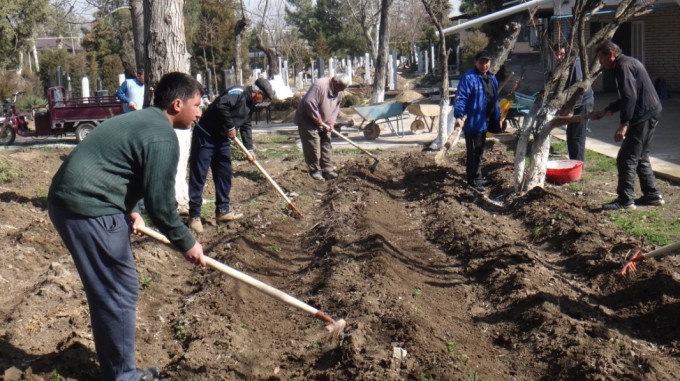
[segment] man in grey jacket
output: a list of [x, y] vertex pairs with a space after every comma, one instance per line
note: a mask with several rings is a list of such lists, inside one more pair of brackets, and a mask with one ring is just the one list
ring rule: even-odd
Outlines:
[[317, 180], [329, 180], [337, 177], [332, 161], [331, 133], [340, 110], [344, 92], [350, 81], [348, 74], [340, 73], [331, 78], [322, 78], [316, 81], [301, 100], [297, 108], [294, 121], [298, 125], [305, 161], [308, 166], [310, 175]]
[[[591, 113], [590, 118], [596, 120], [616, 112], [620, 112], [620, 124], [614, 136], [615, 142], [622, 142], [617, 158], [618, 180], [617, 192], [618, 198], [612, 202], [603, 205], [604, 210], [635, 209], [637, 205], [661, 205], [665, 202], [656, 187], [656, 182], [649, 159], [649, 149], [662, 107], [654, 86], [643, 64], [634, 58], [622, 54], [619, 46], [609, 40], [596, 46], [596, 55], [604, 69], [613, 71], [619, 95], [618, 99], [607, 106], [604, 110]], [[643, 196], [634, 200], [634, 177], [637, 172]]]

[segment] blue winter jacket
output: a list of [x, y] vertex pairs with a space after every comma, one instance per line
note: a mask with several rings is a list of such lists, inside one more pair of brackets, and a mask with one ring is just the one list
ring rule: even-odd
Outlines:
[[[462, 118], [466, 115], [468, 115], [463, 127], [463, 133], [477, 133], [487, 131], [486, 103], [487, 104], [485, 87], [483, 81], [482, 76], [474, 67], [463, 74], [459, 82], [455, 99], [452, 100], [452, 104], [455, 118]], [[498, 82], [494, 74], [489, 73], [494, 95], [494, 112], [490, 119], [492, 123], [499, 124], [501, 115], [498, 102]]]

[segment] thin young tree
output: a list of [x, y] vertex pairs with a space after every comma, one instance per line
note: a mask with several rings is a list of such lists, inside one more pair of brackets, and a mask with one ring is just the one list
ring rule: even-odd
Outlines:
[[243, 67], [241, 51], [242, 51], [242, 41], [246, 31], [248, 24], [248, 20], [245, 13], [245, 8], [243, 0], [240, 1], [242, 18], [235, 23], [234, 30], [234, 50], [235, 68], [237, 79], [238, 84], [243, 85]]
[[360, 25], [363, 38], [365, 39], [368, 52], [372, 61], [375, 62], [377, 58], [378, 50], [376, 31], [379, 25], [381, 10], [380, 6], [381, 4], [380, 0], [345, 0], [345, 6], [348, 11], [349, 16]]
[[447, 118], [449, 111], [449, 99], [448, 58], [451, 50], [446, 48], [446, 42], [443, 30], [442, 18], [446, 16], [448, 9], [448, 3], [444, 1], [434, 0], [421, 0], [426, 12], [437, 29], [440, 63], [441, 82], [440, 85], [440, 113], [438, 121], [438, 136], [437, 141], [443, 143], [447, 138]]
[[376, 59], [374, 81], [372, 87], [372, 89], [370, 104], [380, 103], [384, 101], [385, 87], [385, 83], [388, 65], [390, 32], [389, 11], [394, 0], [381, 0], [380, 21], [378, 43], [378, 54]]
[[144, 23], [143, 0], [129, 0], [131, 15], [133, 42], [135, 57], [136, 68], [145, 66], [144, 47]]
[[[623, 0], [617, 5], [610, 22], [605, 25], [590, 38], [586, 39], [586, 28], [592, 15], [603, 9], [603, 2], [595, 0], [572, 0], [572, 17], [568, 43], [569, 49], [564, 60], [556, 66], [545, 83], [523, 124], [520, 133], [515, 156], [514, 182], [516, 191], [522, 193], [544, 185], [550, 145], [550, 132], [557, 126], [551, 121], [557, 116], [569, 115], [573, 111], [576, 101], [593, 82], [601, 72], [600, 66], [596, 59], [589, 57], [589, 53], [597, 44], [611, 39], [621, 24], [633, 18], [649, 12], [648, 8], [655, 0], [640, 2], [633, 0]], [[567, 87], [569, 69], [579, 56], [583, 73], [583, 80]], [[530, 153], [531, 157], [530, 164], [526, 164], [526, 157], [532, 137]]]
[[260, 19], [255, 36], [256, 40], [256, 47], [265, 54], [269, 71], [268, 75], [279, 74], [279, 68], [276, 61], [278, 54], [276, 47], [272, 45], [271, 30], [273, 29], [270, 22], [271, 17], [270, 12], [272, 4], [270, 4], [270, 0], [261, 0], [257, 8], [261, 10]]

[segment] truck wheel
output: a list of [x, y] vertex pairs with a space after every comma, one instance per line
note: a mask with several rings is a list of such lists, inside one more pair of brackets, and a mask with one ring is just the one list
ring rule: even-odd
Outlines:
[[89, 123], [85, 123], [78, 126], [75, 133], [76, 133], [76, 138], [78, 143], [82, 142], [86, 137], [95, 127], [93, 124]]
[[8, 125], [4, 125], [0, 126], [0, 145], [8, 146], [12, 144], [15, 140], [16, 136], [16, 133], [12, 127]]

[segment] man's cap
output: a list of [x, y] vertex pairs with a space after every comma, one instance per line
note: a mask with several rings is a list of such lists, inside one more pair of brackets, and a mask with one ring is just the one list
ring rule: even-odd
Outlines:
[[270, 83], [267, 79], [263, 78], [259, 78], [255, 81], [254, 85], [261, 91], [262, 91], [266, 98], [273, 100], [276, 98], [276, 94]]
[[479, 51], [476, 55], [475, 58], [476, 62], [477, 60], [486, 59], [491, 60], [492, 58], [491, 54], [486, 50], [481, 50], [483, 51]]

